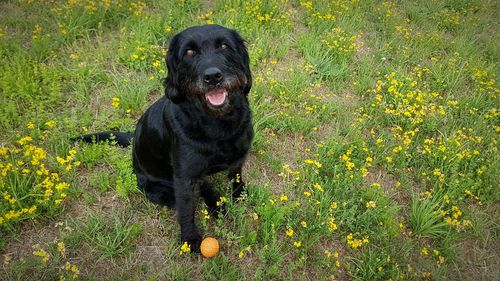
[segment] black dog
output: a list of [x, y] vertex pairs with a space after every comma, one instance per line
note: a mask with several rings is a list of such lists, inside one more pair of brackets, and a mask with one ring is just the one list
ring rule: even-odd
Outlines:
[[[219, 211], [218, 202], [221, 198], [204, 179], [205, 176], [226, 170], [233, 183], [233, 197], [238, 198], [244, 189], [244, 184], [241, 178], [241, 170], [253, 137], [251, 114], [247, 97], [252, 84], [248, 53], [243, 40], [237, 32], [217, 25], [203, 25], [189, 28], [175, 35], [171, 41], [166, 58], [168, 75], [164, 82], [165, 95], [152, 105], [139, 120], [133, 138], [133, 165], [138, 184], [149, 200], [155, 203], [176, 208], [181, 231], [181, 242], [188, 242], [193, 251], [198, 251], [201, 237], [196, 227], [194, 216], [198, 190], [211, 212]], [[131, 134], [117, 132], [105, 132], [81, 136], [82, 140], [89, 142], [109, 139], [114, 136], [119, 145], [126, 146], [130, 144]]]

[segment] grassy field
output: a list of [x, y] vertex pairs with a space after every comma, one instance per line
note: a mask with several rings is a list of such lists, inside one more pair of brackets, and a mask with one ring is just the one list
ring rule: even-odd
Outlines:
[[[84, 0], [52, 1], [0, 1], [0, 280], [479, 280], [500, 279], [499, 130], [499, 2], [494, 0], [280, 1], [253, 0], [249, 1]], [[229, 202], [228, 214], [211, 218], [200, 201], [197, 223], [204, 234], [217, 237], [222, 250], [213, 260], [182, 251], [174, 211], [152, 205], [138, 192], [131, 166], [131, 151], [106, 144], [83, 145], [69, 140], [84, 133], [113, 129], [130, 132], [145, 108], [163, 94], [161, 79], [167, 75], [164, 61], [169, 38], [186, 27], [213, 22], [238, 30], [247, 41], [255, 83], [250, 94], [256, 136], [244, 172], [249, 194], [244, 202]], [[229, 184], [222, 175], [211, 179], [229, 199]]]

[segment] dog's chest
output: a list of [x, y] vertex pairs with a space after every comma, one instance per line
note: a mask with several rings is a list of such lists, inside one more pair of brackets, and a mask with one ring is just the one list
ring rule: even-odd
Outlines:
[[244, 145], [243, 143], [239, 143], [219, 141], [220, 142], [216, 142], [215, 148], [212, 153], [208, 155], [209, 159], [209, 163], [212, 165], [224, 165], [222, 164], [230, 165], [235, 162], [244, 157], [248, 150], [248, 146]]
[[249, 143], [243, 142], [229, 142], [219, 141], [212, 147], [217, 148], [206, 154], [209, 170], [209, 174], [211, 174], [225, 170], [230, 167], [244, 159], [249, 149]]

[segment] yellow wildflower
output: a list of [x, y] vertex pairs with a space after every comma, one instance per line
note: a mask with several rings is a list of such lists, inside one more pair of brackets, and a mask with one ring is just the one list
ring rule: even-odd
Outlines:
[[366, 203], [366, 208], [368, 209], [377, 207], [376, 206], [376, 202], [374, 201], [370, 201]]
[[425, 247], [424, 246], [421, 250], [422, 255], [427, 256], [428, 256], [429, 252], [428, 254], [428, 249]]
[[48, 262], [48, 261], [50, 257], [48, 253], [44, 250], [43, 249], [39, 249], [35, 251], [34, 250], [33, 255], [40, 257], [44, 263]]
[[113, 97], [112, 100], [112, 106], [116, 108], [118, 108], [120, 105], [120, 98], [118, 97]]
[[54, 120], [50, 120], [46, 122], [45, 121], [45, 125], [50, 128], [54, 127], [56, 123]]
[[184, 242], [182, 246], [181, 247], [179, 254], [182, 255], [185, 253], [190, 253], [191, 251], [191, 249], [187, 242]]
[[301, 223], [302, 227], [307, 228], [307, 222], [305, 221], [301, 221]]
[[30, 136], [25, 136], [27, 137], [24, 137], [18, 140], [18, 144], [22, 146], [23, 145], [24, 145], [29, 142], [33, 140]]
[[324, 190], [320, 184], [316, 183], [313, 185], [314, 188], [321, 192], [325, 191]]
[[228, 202], [228, 199], [226, 197], [222, 196], [221, 196], [219, 200], [219, 201], [216, 202], [217, 207], [218, 206], [222, 206], [224, 203]]
[[65, 246], [64, 242], [60, 241], [62, 242], [58, 242], [57, 244], [57, 248], [60, 254], [64, 257], [66, 252]]

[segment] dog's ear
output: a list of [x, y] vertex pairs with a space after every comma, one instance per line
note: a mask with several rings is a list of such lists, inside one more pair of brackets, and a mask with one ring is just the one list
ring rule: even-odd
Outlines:
[[245, 73], [247, 80], [244, 88], [243, 93], [245, 96], [249, 96], [248, 95], [252, 86], [252, 78], [250, 70], [248, 68], [248, 72]]
[[250, 61], [247, 47], [247, 43], [246, 41], [242, 41], [244, 42], [242, 46], [243, 52], [244, 61], [245, 73], [247, 79], [244, 90], [243, 92], [245, 96], [248, 96], [248, 92], [249, 93], [252, 86], [252, 76], [250, 68]]
[[174, 75], [168, 75], [167, 78], [163, 79], [163, 85], [165, 89], [165, 94], [167, 97], [169, 99], [174, 103], [178, 104], [185, 100], [185, 96], [179, 93], [177, 89], [176, 84], [173, 80], [172, 76]]
[[235, 41], [236, 41], [237, 51], [241, 56], [241, 61], [245, 68], [249, 69], [249, 57], [247, 47], [246, 48], [247, 43], [240, 35], [236, 30], [231, 30], [232, 35]]
[[168, 73], [167, 78], [163, 80], [163, 84], [165, 88], [165, 95], [174, 103], [178, 103], [182, 102], [185, 98], [177, 89], [177, 79], [176, 75], [177, 71], [178, 56], [179, 42], [179, 36], [177, 35], [171, 39], [167, 52], [166, 59], [165, 57]]
[[237, 31], [231, 29], [233, 37], [237, 43], [237, 51], [240, 55], [241, 57], [241, 61], [242, 65], [245, 70], [246, 81], [245, 86], [243, 92], [245, 96], [247, 96], [252, 86], [252, 77], [249, 64], [250, 64], [249, 53], [248, 55], [247, 45], [246, 47], [247, 42], [243, 39]]

